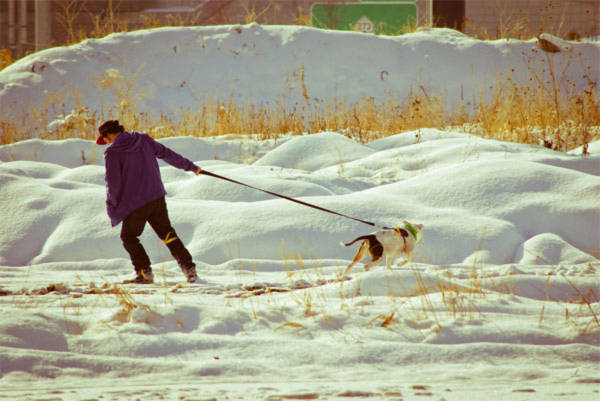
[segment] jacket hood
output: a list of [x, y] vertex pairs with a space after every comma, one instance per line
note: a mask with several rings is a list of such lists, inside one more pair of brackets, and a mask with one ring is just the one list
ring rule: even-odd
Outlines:
[[117, 137], [113, 143], [105, 151], [128, 152], [135, 152], [139, 151], [142, 146], [142, 135], [138, 133], [134, 132], [121, 132]]

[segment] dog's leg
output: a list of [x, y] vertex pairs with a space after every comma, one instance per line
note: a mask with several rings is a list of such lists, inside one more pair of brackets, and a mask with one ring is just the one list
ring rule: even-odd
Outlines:
[[398, 267], [402, 266], [410, 262], [411, 254], [409, 253], [407, 253], [406, 259], [403, 261], [397, 264]]
[[345, 276], [348, 272], [354, 265], [365, 257], [368, 250], [368, 242], [364, 241], [360, 246], [358, 250], [351, 263], [349, 264], [344, 272]]
[[379, 265], [382, 260], [382, 258], [377, 258], [379, 259], [374, 260], [364, 265], [365, 272], [366, 271], [367, 271], [371, 268], [375, 266]]
[[353, 260], [346, 268], [344, 272], [344, 276], [348, 273], [355, 264], [356, 262], [358, 262]]

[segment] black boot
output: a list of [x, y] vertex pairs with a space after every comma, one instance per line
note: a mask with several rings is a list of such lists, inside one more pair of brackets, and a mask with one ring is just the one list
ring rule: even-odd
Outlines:
[[188, 283], [194, 283], [198, 281], [198, 277], [196, 272], [196, 268], [194, 264], [190, 265], [192, 266], [186, 267], [181, 267], [182, 271], [186, 277]]
[[142, 269], [144, 270], [136, 271], [136, 276], [135, 278], [126, 280], [121, 283], [126, 284], [153, 284], [153, 274], [152, 270], [148, 269]]

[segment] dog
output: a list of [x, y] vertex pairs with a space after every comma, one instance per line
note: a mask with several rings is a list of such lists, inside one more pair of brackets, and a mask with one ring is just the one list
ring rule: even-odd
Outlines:
[[422, 238], [423, 225], [419, 224], [414, 224], [404, 221], [402, 227], [386, 228], [368, 235], [361, 236], [348, 243], [341, 243], [342, 246], [350, 246], [356, 242], [361, 240], [363, 241], [352, 261], [347, 267], [344, 273], [345, 274], [357, 263], [369, 255], [371, 256], [371, 261], [363, 266], [366, 271], [379, 264], [385, 255], [387, 269], [391, 269], [392, 260], [404, 254], [406, 255], [406, 259], [397, 266], [401, 266], [409, 262], [412, 253]]

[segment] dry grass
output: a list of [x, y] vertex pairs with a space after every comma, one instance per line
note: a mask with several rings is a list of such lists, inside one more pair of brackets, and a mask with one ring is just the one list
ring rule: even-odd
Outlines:
[[[41, 139], [94, 138], [100, 121], [110, 118], [118, 118], [128, 129], [151, 133], [155, 137], [188, 136], [205, 137], [236, 133], [271, 138], [284, 134], [302, 134], [326, 131], [335, 131], [364, 142], [410, 130], [425, 128], [447, 129], [452, 127], [485, 137], [501, 140], [540, 145], [563, 151], [586, 145], [598, 135], [597, 128], [600, 124], [600, 102], [595, 84], [590, 80], [588, 89], [580, 93], [561, 89], [564, 85], [560, 77], [555, 77], [554, 84], [549, 87], [543, 84], [547, 77], [535, 77], [532, 69], [532, 80], [539, 79], [537, 86], [523, 87], [514, 84], [512, 80], [494, 83], [493, 94], [488, 101], [482, 92], [468, 112], [464, 105], [449, 107], [444, 95], [428, 94], [423, 87], [412, 88], [404, 100], [389, 98], [379, 102], [372, 98], [366, 98], [354, 103], [342, 102], [336, 99], [330, 102], [306, 97], [305, 102], [289, 107], [280, 99], [268, 106], [261, 104], [238, 104], [233, 99], [233, 92], [227, 100], [207, 99], [195, 109], [183, 110], [175, 115], [156, 115], [140, 109], [139, 103], [144, 94], [134, 91], [136, 76], [125, 78], [117, 70], [109, 70], [94, 79], [100, 89], [113, 90], [115, 98], [122, 99], [110, 109], [97, 113], [91, 113], [76, 93], [67, 94], [63, 93], [49, 94], [40, 108], [34, 109], [20, 119], [0, 122], [1, 137], [0, 144], [11, 143], [29, 138], [31, 132]], [[58, 109], [56, 105], [64, 104], [67, 96], [76, 104], [72, 111]], [[59, 114], [65, 116], [50, 128], [47, 124], [50, 116]]]
[[[559, 73], [555, 72], [554, 53], [536, 49], [522, 56], [528, 68], [530, 86], [522, 86], [515, 84], [510, 76], [503, 82], [494, 82], [492, 100], [487, 102], [483, 96], [474, 104], [474, 111], [470, 117], [467, 131], [484, 136], [502, 140], [534, 144], [540, 144], [553, 149], [563, 151], [579, 146], [584, 146], [584, 152], [589, 141], [598, 134], [593, 132], [600, 124], [600, 101], [597, 90], [597, 83], [587, 74], [581, 78], [587, 82], [587, 88], [582, 91], [577, 91], [574, 84], [567, 79], [567, 72], [571, 64], [575, 62], [577, 57], [572, 48], [565, 50], [569, 53], [567, 63]], [[548, 67], [539, 72], [531, 66], [536, 60], [544, 63]], [[592, 66], [587, 66], [588, 72]]]
[[504, 38], [509, 38], [526, 40], [538, 36], [544, 32], [570, 40], [579, 40], [580, 36], [573, 27], [567, 28], [567, 16], [572, 6], [571, 1], [547, 0], [543, 6], [537, 8], [534, 16], [503, 0], [486, 0], [489, 13], [496, 16], [497, 24], [496, 30], [491, 32], [476, 22], [467, 18], [464, 25], [465, 30], [472, 36], [485, 40], [492, 40]]
[[0, 49], [0, 70], [4, 69], [4, 68], [13, 63], [13, 59], [12, 52], [8, 49]]

